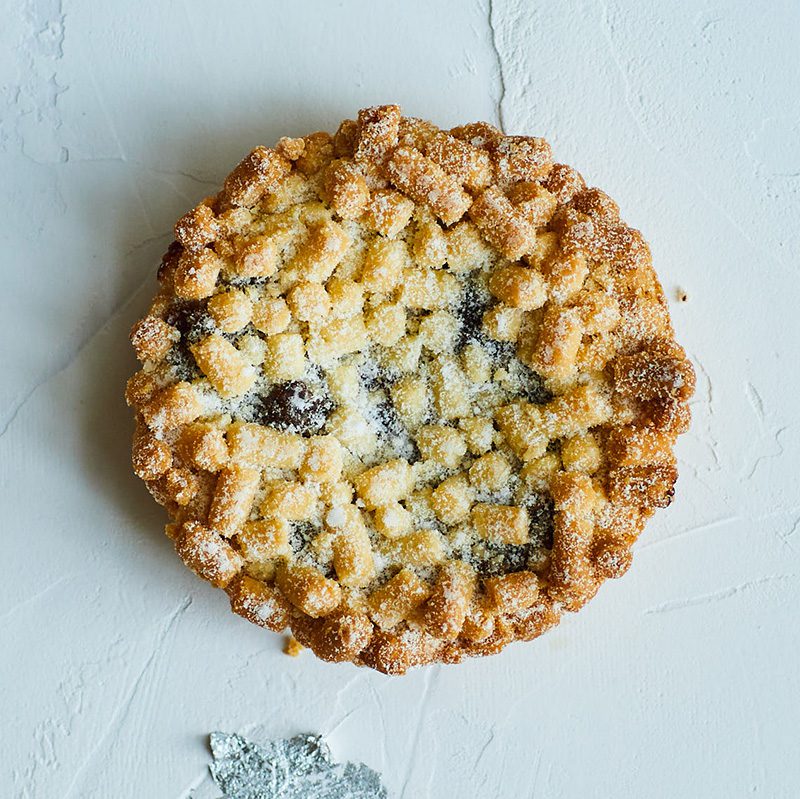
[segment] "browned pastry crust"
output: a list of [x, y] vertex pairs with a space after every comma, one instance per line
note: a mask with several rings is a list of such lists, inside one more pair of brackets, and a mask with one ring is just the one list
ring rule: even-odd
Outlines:
[[444, 131], [388, 105], [363, 110], [331, 136], [321, 132], [256, 148], [226, 178], [223, 189], [180, 218], [158, 273], [161, 290], [130, 336], [143, 368], [130, 379], [125, 397], [136, 413], [133, 469], [172, 518], [166, 529], [183, 561], [202, 578], [227, 591], [233, 611], [270, 631], [290, 628], [298, 642], [328, 661], [350, 661], [396, 675], [415, 665], [495, 653], [513, 640], [532, 640], [592, 597], [604, 579], [620, 577], [630, 565], [632, 545], [655, 508], [669, 505], [677, 475], [672, 446], [688, 426], [694, 370], [674, 338], [663, 293], [642, 235], [621, 221], [616, 203], [566, 165], [554, 164], [547, 141], [508, 135], [483, 122]]

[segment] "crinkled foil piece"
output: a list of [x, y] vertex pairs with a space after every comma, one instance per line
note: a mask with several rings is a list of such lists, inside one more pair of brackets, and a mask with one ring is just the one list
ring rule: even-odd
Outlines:
[[387, 799], [388, 793], [381, 783], [379, 774], [362, 763], [335, 763], [328, 746], [320, 735], [302, 734], [291, 738], [272, 741], [262, 745], [249, 741], [240, 735], [215, 732], [210, 735], [210, 744], [214, 760], [209, 769], [217, 785], [224, 793], [223, 799], [329, 799]]

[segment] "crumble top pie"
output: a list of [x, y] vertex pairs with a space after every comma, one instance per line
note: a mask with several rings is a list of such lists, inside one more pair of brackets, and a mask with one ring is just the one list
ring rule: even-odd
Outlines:
[[350, 661], [396, 675], [420, 664], [495, 653], [511, 641], [533, 639], [591, 599], [604, 579], [620, 577], [630, 565], [632, 544], [655, 509], [670, 504], [677, 475], [673, 444], [687, 426], [695, 373], [675, 337], [644, 237], [621, 221], [617, 204], [569, 166], [553, 162], [550, 145], [540, 137], [508, 136], [485, 122], [444, 130], [388, 105], [363, 109], [332, 136], [322, 131], [256, 148], [227, 176], [222, 189], [182, 217], [158, 272], [161, 290], [130, 335], [142, 368], [128, 381], [126, 400], [137, 413], [132, 466], [172, 519], [166, 528], [181, 559], [201, 577], [227, 592], [233, 611], [274, 632], [287, 629], [325, 661]]

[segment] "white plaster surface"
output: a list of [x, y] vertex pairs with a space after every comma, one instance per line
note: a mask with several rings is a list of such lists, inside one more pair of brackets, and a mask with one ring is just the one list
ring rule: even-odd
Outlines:
[[[800, 792], [800, 621], [800, 472], [798, 270], [800, 251], [800, 6], [796, 1], [618, 2], [285, 2], [0, 0], [0, 358], [0, 716], [0, 797], [29, 798], [215, 797], [207, 775], [207, 733], [218, 728], [265, 738], [309, 731], [326, 733], [338, 758], [364, 761], [381, 772], [393, 797], [797, 797]], [[509, 132], [545, 134], [558, 155], [620, 201], [625, 217], [649, 238], [678, 331], [699, 372], [692, 431], [680, 442], [681, 476], [675, 503], [648, 526], [628, 576], [605, 586], [590, 606], [539, 641], [456, 667], [428, 668], [399, 679], [281, 654], [281, 639], [229, 614], [224, 595], [198, 581], [178, 562], [162, 532], [162, 513], [128, 469], [130, 418], [120, 395], [135, 365], [125, 336], [155, 290], [154, 270], [176, 217], [210, 191], [250, 146], [334, 125], [363, 105], [389, 101], [446, 125], [480, 118], [503, 122]]]

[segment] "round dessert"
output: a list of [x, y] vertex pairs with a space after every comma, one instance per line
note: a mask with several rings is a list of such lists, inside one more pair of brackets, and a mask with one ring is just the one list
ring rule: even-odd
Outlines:
[[255, 148], [228, 176], [221, 190], [182, 217], [158, 272], [161, 290], [130, 336], [143, 368], [129, 380], [126, 399], [136, 412], [133, 469], [172, 518], [166, 529], [183, 561], [201, 577], [227, 592], [234, 612], [273, 631], [287, 630], [325, 661], [349, 661], [394, 674], [424, 663], [495, 653], [511, 641], [533, 639], [590, 599], [604, 580], [623, 575], [647, 517], [671, 501], [677, 474], [672, 445], [688, 425], [694, 370], [674, 338], [663, 293], [642, 235], [621, 221], [617, 204], [568, 165], [553, 163], [550, 146], [542, 138], [508, 136], [485, 122], [444, 130], [388, 105], [364, 109], [331, 134], [320, 132]]

